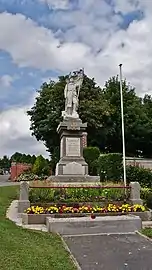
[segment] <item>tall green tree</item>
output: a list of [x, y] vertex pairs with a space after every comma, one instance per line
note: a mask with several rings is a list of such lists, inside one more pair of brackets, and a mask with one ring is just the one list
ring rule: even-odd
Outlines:
[[[79, 114], [82, 121], [88, 123], [87, 131], [88, 133], [88, 146], [94, 146], [99, 148], [101, 152], [110, 152], [121, 153], [122, 151], [121, 116], [120, 93], [120, 84], [118, 76], [110, 78], [105, 84], [103, 89], [96, 85], [96, 82], [85, 75], [79, 98]], [[60, 76], [58, 82], [49, 81], [51, 83], [44, 83], [38, 91], [38, 96], [33, 107], [27, 112], [30, 117], [32, 134], [39, 140], [43, 141], [52, 157], [52, 167], [54, 168], [59, 156], [59, 138], [56, 130], [58, 125], [62, 119], [61, 116], [61, 111], [64, 110], [64, 98], [63, 94], [66, 81], [66, 76]], [[148, 157], [152, 156], [151, 152], [152, 140], [152, 98], [148, 95], [143, 99], [137, 96], [135, 89], [128, 84], [124, 79], [123, 84], [124, 114], [126, 147], [126, 155], [137, 156], [140, 150], [142, 152], [143, 156]]]
[[26, 154], [22, 154], [21, 159], [20, 157], [20, 162], [23, 163], [30, 163], [28, 161], [30, 160], [27, 159], [27, 155]]
[[35, 155], [31, 156], [30, 154], [26, 154], [28, 155], [21, 153], [18, 152], [14, 153], [11, 157], [11, 161], [20, 163], [21, 161], [21, 163], [34, 164], [35, 160], [36, 160], [36, 156]]
[[34, 164], [36, 159], [36, 156], [34, 155], [32, 155], [31, 160], [31, 164]]
[[[139, 97], [137, 95], [134, 88], [132, 88], [124, 79], [123, 84], [123, 92], [124, 114], [125, 133], [126, 151], [127, 155], [137, 155], [139, 150], [143, 152], [146, 156], [146, 140], [148, 139], [148, 135], [151, 130], [150, 123], [147, 115], [145, 111], [142, 99]], [[109, 111], [111, 112], [107, 121], [104, 122], [104, 126], [106, 137], [106, 147], [109, 152], [122, 152], [122, 144], [121, 121], [121, 115], [120, 92], [120, 83], [118, 77], [112, 77], [106, 82], [103, 90], [105, 98], [108, 102], [111, 110]]]
[[22, 154], [23, 153], [15, 152], [11, 157], [11, 161], [14, 162], [21, 162]]
[[[39, 94], [33, 107], [27, 112], [30, 117], [32, 134], [39, 140], [43, 141], [51, 155], [55, 158], [58, 151], [59, 143], [59, 139], [58, 135], [56, 131], [58, 125], [62, 119], [61, 116], [61, 111], [64, 110], [64, 89], [66, 82], [66, 75], [64, 78], [62, 75], [57, 83], [50, 81], [50, 83], [44, 83], [38, 92]], [[88, 124], [87, 130], [88, 134], [88, 145], [98, 146], [100, 149], [104, 147], [104, 138], [102, 130], [103, 119], [108, 117], [109, 109], [106, 102], [105, 102], [103, 93], [101, 88], [97, 86], [94, 80], [89, 78], [85, 75], [82, 87], [80, 92], [79, 103], [79, 115], [83, 122], [87, 122]]]
[[0, 168], [3, 169], [9, 169], [11, 165], [10, 159], [5, 155], [4, 154], [3, 158], [0, 159]]
[[152, 157], [152, 98], [151, 96], [146, 94], [143, 99], [143, 102], [144, 110], [147, 116], [149, 124], [148, 128], [146, 130], [146, 135], [144, 137], [144, 150], [143, 152], [144, 156], [148, 157]]

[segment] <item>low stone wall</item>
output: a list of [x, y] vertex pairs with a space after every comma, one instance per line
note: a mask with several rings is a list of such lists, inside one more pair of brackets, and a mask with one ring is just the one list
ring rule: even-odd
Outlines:
[[61, 218], [78, 217], [83, 217], [86, 215], [84, 214], [79, 213], [71, 214], [73, 213], [67, 214], [28, 214], [24, 213], [23, 215], [22, 213], [22, 224], [26, 225], [29, 224], [46, 224], [46, 219], [47, 217], [54, 218]]
[[[71, 218], [80, 217], [78, 218], [84, 217], [91, 216], [91, 213], [76, 213], [58, 214], [28, 214], [24, 213], [23, 215], [22, 213], [22, 222], [24, 225], [31, 224], [46, 224], [46, 218], [57, 218], [55, 219], [64, 218]], [[145, 211], [147, 212], [139, 212], [119, 213], [95, 213], [93, 214], [97, 217], [102, 216], [100, 217], [113, 216], [122, 216], [131, 215], [138, 216], [140, 217], [142, 221], [147, 221], [151, 220], [152, 216], [150, 211]]]
[[139, 167], [140, 167], [152, 170], [152, 159], [136, 158], [126, 157], [126, 165], [134, 166]]
[[[20, 183], [20, 195], [18, 203], [18, 212], [20, 213], [24, 213], [27, 208], [30, 207], [29, 194], [29, 182], [24, 181]], [[129, 200], [131, 204], [135, 205], [136, 204], [143, 205], [143, 202], [140, 197], [140, 190], [141, 188], [138, 182], [131, 182], [130, 185], [130, 196]], [[60, 184], [61, 186], [61, 183]]]

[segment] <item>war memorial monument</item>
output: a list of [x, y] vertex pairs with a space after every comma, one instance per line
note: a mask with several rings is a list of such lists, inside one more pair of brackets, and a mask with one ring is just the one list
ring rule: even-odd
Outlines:
[[69, 74], [68, 78], [67, 78], [65, 87], [64, 91], [65, 103], [65, 109], [62, 113], [63, 121], [58, 125], [57, 131], [60, 137], [60, 159], [56, 167], [56, 174], [55, 178], [57, 182], [98, 182], [100, 177], [96, 176], [88, 176], [88, 165], [85, 161], [83, 155], [83, 133], [86, 132], [87, 123], [83, 123], [79, 116], [78, 112], [79, 100], [79, 95], [83, 81], [84, 73], [82, 69], [79, 70]]

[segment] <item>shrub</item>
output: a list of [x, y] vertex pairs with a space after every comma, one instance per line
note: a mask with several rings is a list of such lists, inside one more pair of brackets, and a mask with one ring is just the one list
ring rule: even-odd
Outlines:
[[146, 206], [151, 209], [152, 209], [152, 191], [150, 192], [149, 193], [147, 196], [146, 201]]
[[142, 188], [141, 191], [141, 199], [143, 199], [144, 203], [148, 208], [152, 209], [152, 189], [146, 188]]
[[42, 155], [41, 155], [37, 157], [33, 166], [32, 172], [37, 175], [38, 175], [38, 176], [43, 174], [44, 175], [49, 175], [49, 171], [50, 171], [48, 162], [47, 161]]
[[119, 182], [122, 177], [122, 155], [119, 153], [111, 153], [107, 154], [102, 154], [98, 159], [98, 171], [100, 176], [100, 180], [102, 181], [106, 181], [106, 180], [110, 181]]
[[30, 188], [29, 195], [29, 200], [34, 203], [39, 202], [50, 202], [54, 201], [54, 194], [55, 190], [51, 189], [44, 188], [46, 189], [40, 188], [35, 188], [37, 189], [32, 188], [31, 190]]
[[152, 171], [150, 169], [146, 169], [141, 167], [127, 166], [126, 169], [127, 178], [129, 182], [139, 182], [142, 187], [144, 187], [151, 188], [152, 186]]
[[100, 153], [100, 152], [99, 148], [95, 147], [86, 147], [85, 149], [84, 147], [83, 155], [85, 159], [86, 163], [87, 162], [89, 170], [89, 174], [92, 175], [97, 175], [98, 163], [97, 161], [99, 157]]

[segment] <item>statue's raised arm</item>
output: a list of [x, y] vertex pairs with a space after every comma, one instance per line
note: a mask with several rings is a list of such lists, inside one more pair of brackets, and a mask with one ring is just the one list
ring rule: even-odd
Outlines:
[[75, 81], [75, 84], [78, 91], [78, 99], [79, 97], [79, 93], [83, 82], [84, 72], [85, 71], [81, 70], [77, 72], [77, 77]]
[[66, 84], [64, 90], [64, 97], [66, 100], [68, 88], [68, 80], [66, 80]]

